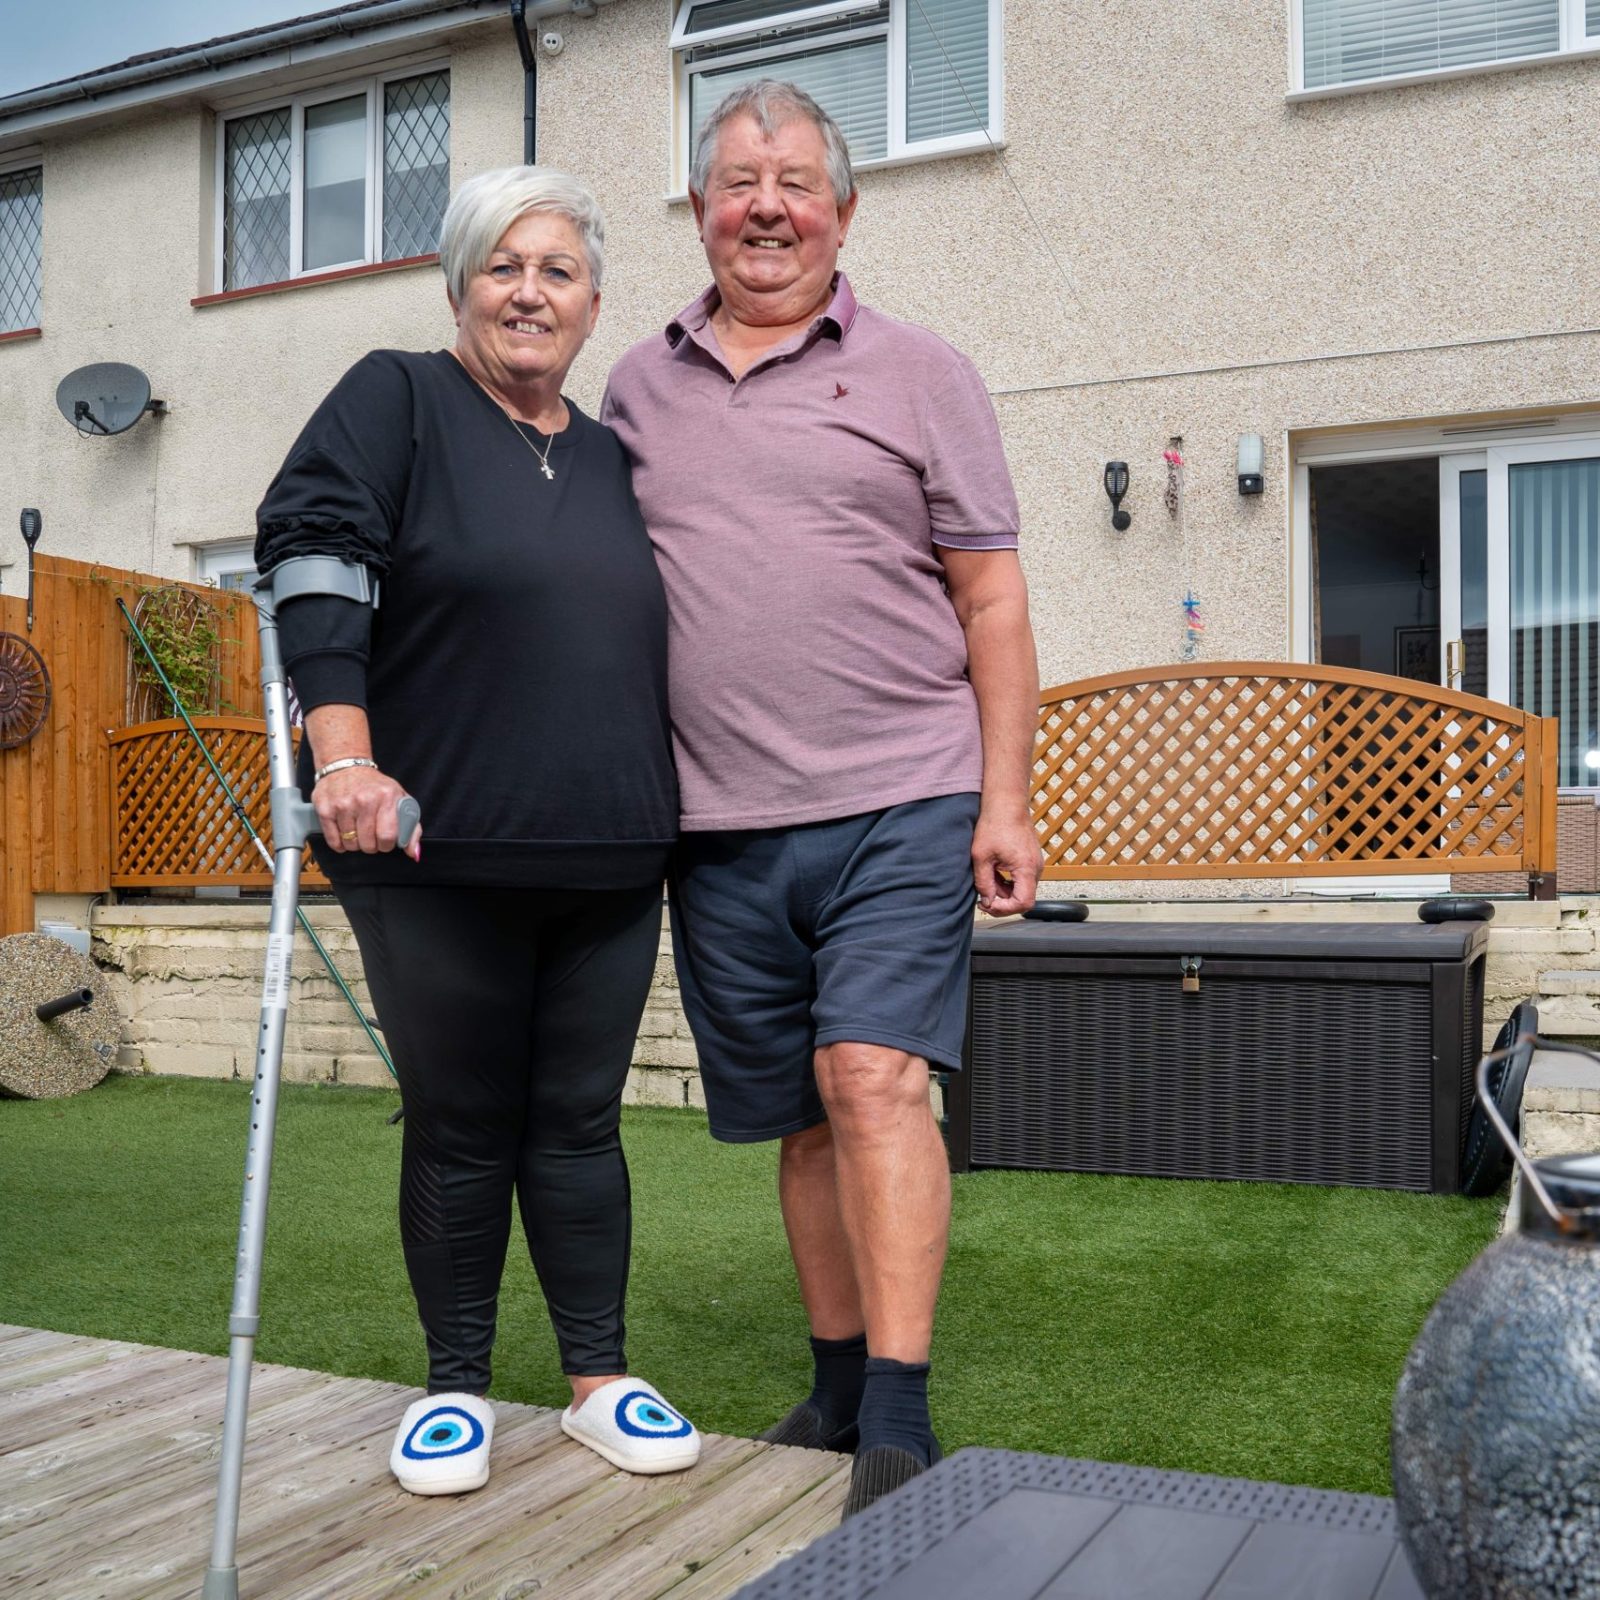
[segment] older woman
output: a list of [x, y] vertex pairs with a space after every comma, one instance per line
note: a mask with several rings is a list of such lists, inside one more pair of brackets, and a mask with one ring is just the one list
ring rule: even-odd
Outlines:
[[[395, 1477], [414, 1494], [462, 1493], [487, 1482], [494, 1415], [485, 1398], [514, 1195], [573, 1392], [562, 1427], [617, 1466], [642, 1473], [678, 1470], [698, 1459], [699, 1434], [646, 1383], [627, 1375], [622, 1318], [631, 1233], [628, 1177], [618, 1132], [620, 1099], [658, 948], [664, 863], [677, 826], [666, 697], [664, 597], [618, 441], [562, 394], [563, 379], [597, 321], [604, 223], [591, 191], [565, 174], [527, 167], [485, 173], [462, 185], [444, 220], [440, 255], [458, 331], [453, 350], [370, 353], [348, 372], [307, 423], [259, 508], [257, 561], [264, 571], [293, 556], [334, 553], [381, 578], [378, 610], [328, 596], [288, 600], [278, 612], [285, 657], [307, 720], [300, 775], [325, 830], [317, 855], [352, 923], [404, 1096], [399, 1229], [428, 1350], [428, 1395], [405, 1411], [390, 1459]], [[396, 800], [418, 796], [428, 839], [396, 852]]]

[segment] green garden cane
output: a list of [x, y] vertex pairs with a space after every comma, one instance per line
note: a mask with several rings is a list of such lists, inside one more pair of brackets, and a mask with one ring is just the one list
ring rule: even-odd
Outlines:
[[[302, 800], [295, 776], [286, 681], [277, 636], [276, 607], [291, 598], [326, 594], [375, 607], [378, 589], [366, 570], [323, 555], [289, 559], [257, 582], [256, 591], [269, 761], [274, 877], [229, 1330], [230, 1344], [222, 1446], [211, 1555], [202, 1590], [202, 1600], [238, 1600], [236, 1542], [253, 1348], [259, 1324], [259, 1296], [273, 1143], [287, 1009], [302, 850], [308, 837], [321, 829], [312, 805]], [[420, 806], [408, 796], [398, 803], [399, 845], [407, 845], [420, 823]]]

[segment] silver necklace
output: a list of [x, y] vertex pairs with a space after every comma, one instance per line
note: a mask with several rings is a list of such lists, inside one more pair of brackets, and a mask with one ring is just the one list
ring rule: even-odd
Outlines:
[[463, 362], [462, 366], [506, 419], [516, 435], [535, 456], [539, 463], [540, 469], [547, 480], [554, 480], [555, 474], [548, 461], [557, 431], [551, 432], [542, 452], [525, 435], [515, 419], [502, 403]]
[[547, 480], [554, 480], [555, 474], [549, 463], [549, 457], [556, 435], [554, 431], [549, 435], [542, 453], [528, 438], [512, 416], [502, 408], [502, 412], [518, 437], [529, 449], [539, 462], [540, 469]]

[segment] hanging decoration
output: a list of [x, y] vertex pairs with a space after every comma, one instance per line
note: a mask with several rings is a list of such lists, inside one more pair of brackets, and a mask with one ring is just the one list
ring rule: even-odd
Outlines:
[[1180, 515], [1182, 503], [1184, 461], [1180, 450], [1181, 436], [1175, 436], [1163, 454], [1166, 470], [1164, 502], [1169, 515], [1175, 519]]
[[1182, 604], [1184, 619], [1184, 638], [1180, 659], [1186, 663], [1196, 660], [1199, 644], [1205, 629], [1205, 623], [1201, 615], [1199, 600], [1191, 588], [1186, 591]]

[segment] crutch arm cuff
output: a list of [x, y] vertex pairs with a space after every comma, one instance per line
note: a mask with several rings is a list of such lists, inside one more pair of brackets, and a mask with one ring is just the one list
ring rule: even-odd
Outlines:
[[378, 604], [378, 586], [366, 567], [350, 563], [329, 555], [307, 555], [288, 558], [258, 578], [254, 587], [258, 605], [271, 612], [288, 600], [311, 595], [332, 596], [374, 606]]

